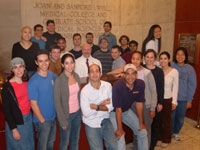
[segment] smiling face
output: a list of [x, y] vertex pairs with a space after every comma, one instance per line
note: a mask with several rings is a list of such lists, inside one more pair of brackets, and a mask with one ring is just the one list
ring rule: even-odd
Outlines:
[[36, 27], [35, 31], [34, 32], [35, 36], [38, 37], [42, 37], [43, 32], [43, 28], [41, 27]]
[[52, 49], [50, 52], [50, 57], [53, 62], [56, 62], [60, 57], [60, 53], [61, 55], [60, 49]]
[[94, 64], [93, 64], [89, 66], [89, 71], [88, 76], [91, 82], [100, 82], [101, 73], [100, 68], [98, 65]]
[[101, 50], [106, 50], [107, 52], [108, 46], [108, 41], [106, 39], [102, 39], [100, 43], [100, 46]]
[[15, 77], [19, 78], [23, 78], [22, 77], [24, 74], [25, 70], [25, 66], [21, 64], [16, 64], [16, 65], [12, 67], [12, 72], [13, 72]]
[[103, 27], [105, 32], [106, 33], [107, 33], [111, 31], [111, 28], [109, 24], [107, 22], [106, 25], [105, 23]]
[[132, 87], [137, 77], [137, 72], [134, 70], [130, 68], [131, 69], [127, 69], [124, 74], [124, 79], [125, 77], [126, 84], [128, 87]]
[[55, 33], [55, 24], [53, 23], [49, 23], [46, 28], [47, 28], [47, 31], [52, 34]]
[[121, 53], [118, 49], [119, 48], [112, 48], [111, 51], [111, 55], [114, 60], [118, 59], [120, 57]]
[[65, 72], [68, 73], [72, 73], [74, 71], [75, 67], [75, 63], [73, 58], [69, 56], [65, 58], [64, 63], [63, 65], [62, 63], [62, 67], [63, 67]]
[[86, 42], [89, 44], [93, 44], [93, 35], [88, 35], [90, 34], [86, 35]]
[[60, 47], [61, 51], [64, 51], [66, 48], [67, 47], [66, 42], [64, 39], [60, 39], [57, 41], [57, 45]]
[[165, 54], [161, 54], [163, 55], [160, 55], [159, 59], [160, 65], [163, 69], [164, 68], [170, 65], [169, 64], [170, 61], [167, 55]]
[[37, 66], [38, 64], [38, 71], [40, 71], [44, 72], [48, 71], [49, 63], [49, 59], [48, 55], [44, 54], [41, 54], [37, 56], [37, 60], [35, 62]]
[[133, 53], [132, 58], [131, 62], [132, 60], [132, 64], [134, 64], [138, 69], [141, 65], [142, 61], [142, 57], [140, 53]]
[[158, 27], [154, 29], [154, 38], [158, 39], [161, 38], [161, 29]]
[[148, 52], [144, 58], [144, 60], [147, 66], [150, 65], [154, 65], [155, 59], [154, 53], [153, 52], [149, 52], [149, 54]]
[[30, 27], [26, 26], [27, 27], [23, 27], [21, 31], [21, 39], [26, 41], [30, 41], [30, 40], [32, 36], [32, 31]]
[[184, 62], [186, 58], [185, 53], [184, 54], [183, 50], [178, 50], [180, 51], [177, 51], [176, 55], [176, 59], [178, 64], [181, 65], [185, 64], [185, 62]]

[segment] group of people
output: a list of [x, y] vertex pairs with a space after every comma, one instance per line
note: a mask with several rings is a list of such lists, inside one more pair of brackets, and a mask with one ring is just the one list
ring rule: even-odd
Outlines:
[[[14, 44], [12, 51], [12, 59], [10, 62], [11, 73], [2, 90], [2, 98], [3, 110], [6, 121], [6, 141], [7, 149], [22, 149], [31, 150], [35, 149], [34, 136], [33, 127], [36, 132], [38, 150], [53, 149], [56, 136], [56, 122], [58, 122], [60, 141], [59, 150], [65, 150], [68, 148], [78, 150], [80, 136], [81, 122], [84, 123], [86, 135], [91, 150], [101, 150], [105, 148], [111, 150], [126, 150], [125, 133], [122, 123], [126, 124], [133, 132], [134, 139], [133, 144], [133, 150], [153, 150], [155, 146], [167, 147], [173, 137], [178, 142], [180, 139], [179, 133], [183, 124], [185, 114], [187, 109], [192, 107], [192, 101], [196, 86], [196, 74], [192, 66], [188, 64], [188, 54], [186, 48], [180, 47], [175, 50], [173, 62], [170, 62], [170, 54], [166, 51], [161, 51], [161, 27], [158, 25], [151, 26], [148, 34], [142, 45], [142, 51], [137, 51], [138, 43], [133, 40], [129, 41], [129, 37], [123, 34], [119, 40], [120, 46], [117, 45], [116, 36], [111, 33], [112, 24], [108, 20], [104, 24], [104, 32], [99, 38], [98, 45], [93, 44], [93, 35], [90, 31], [86, 35], [86, 44], [81, 45], [81, 36], [78, 32], [73, 35], [73, 40], [74, 48], [68, 52], [66, 49], [66, 39], [59, 34], [55, 32], [55, 24], [53, 20], [48, 20], [46, 24], [47, 26], [47, 32], [43, 33], [43, 26], [38, 24], [34, 26], [34, 35], [32, 38], [31, 28], [27, 26], [23, 27], [21, 33], [21, 41]], [[101, 75], [111, 74], [117, 81], [112, 84], [101, 79]], [[82, 79], [87, 78], [86, 85], [83, 86]]]

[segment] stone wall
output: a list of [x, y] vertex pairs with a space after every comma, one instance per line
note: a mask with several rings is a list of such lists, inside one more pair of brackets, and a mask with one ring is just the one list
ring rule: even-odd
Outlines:
[[67, 49], [71, 49], [73, 47], [72, 42], [72, 37], [73, 33], [78, 32], [82, 34], [82, 43], [85, 43], [85, 34], [88, 32], [93, 32], [95, 36], [95, 43], [97, 43], [98, 36], [103, 32], [103, 22], [107, 20], [111, 21], [113, 25], [112, 31], [117, 37], [119, 40], [120, 35], [124, 34], [129, 36], [131, 40], [135, 40], [139, 42], [139, 50], [141, 49], [142, 41], [146, 36], [151, 25], [154, 24], [159, 24], [162, 28], [162, 50], [166, 50], [171, 53], [173, 49], [174, 33], [175, 11], [176, 0], [151, 0], [153, 1], [145, 0], [89, 0], [35, 0], [3, 0], [3, 5], [0, 6], [2, 12], [1, 16], [3, 20], [3, 24], [1, 24], [1, 34], [0, 48], [1, 52], [0, 59], [5, 61], [0, 62], [0, 69], [9, 69], [7, 65], [9, 61], [11, 52], [12, 44], [20, 39], [20, 30], [21, 26], [28, 25], [32, 27], [36, 24], [39, 23], [45, 26], [46, 19], [54, 19], [56, 23], [56, 30], [64, 36], [67, 40]]

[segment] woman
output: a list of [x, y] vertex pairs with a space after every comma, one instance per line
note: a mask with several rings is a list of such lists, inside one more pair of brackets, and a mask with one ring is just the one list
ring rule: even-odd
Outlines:
[[172, 128], [172, 123], [171, 119], [172, 111], [176, 109], [177, 104], [178, 86], [178, 79], [179, 81], [178, 75], [178, 71], [170, 66], [170, 55], [168, 52], [164, 51], [159, 55], [159, 59], [160, 65], [161, 66], [164, 73], [164, 78], [165, 82], [164, 87], [164, 94], [163, 109], [161, 112], [161, 128], [160, 133], [162, 133], [160, 137], [160, 140], [157, 145], [161, 144], [161, 147], [167, 147], [170, 142], [171, 142]]
[[156, 52], [152, 49], [148, 49], [144, 54], [144, 59], [145, 63], [144, 67], [150, 70], [151, 70], [152, 73], [154, 77], [156, 85], [157, 99], [158, 100], [157, 103], [156, 113], [151, 126], [151, 144], [150, 149], [153, 150], [158, 140], [159, 135], [160, 117], [160, 113], [162, 109], [163, 105], [162, 107], [164, 96], [164, 75], [163, 70], [155, 65], [156, 58], [157, 56]]
[[54, 100], [60, 131], [60, 150], [66, 150], [69, 144], [71, 150], [78, 150], [79, 137], [81, 124], [81, 114], [79, 100], [80, 102], [80, 79], [78, 75], [74, 72], [75, 66], [75, 59], [73, 55], [73, 54], [68, 53], [63, 55], [61, 61], [63, 69], [63, 71], [60, 76], [56, 79], [54, 87], [54, 96], [55, 94]]
[[134, 51], [132, 55], [132, 63], [136, 66], [137, 70], [137, 78], [143, 80], [145, 83], [145, 99], [144, 116], [144, 123], [147, 127], [148, 143], [150, 149], [151, 135], [151, 126], [153, 119], [155, 116], [155, 110], [157, 103], [157, 97], [156, 86], [155, 81], [153, 75], [151, 71], [147, 69], [142, 66], [143, 56], [141, 52], [137, 51]]
[[158, 55], [161, 49], [161, 27], [159, 25], [155, 24], [156, 25], [152, 25], [149, 30], [149, 32], [147, 36], [143, 42], [142, 47], [142, 53], [144, 54], [147, 49], [151, 49], [155, 50], [155, 51]]
[[28, 26], [24, 26], [21, 30], [21, 41], [18, 42], [13, 45], [12, 52], [12, 58], [19, 57], [23, 59], [25, 63], [27, 71], [28, 71], [29, 78], [34, 74], [37, 69], [36, 67], [35, 60], [36, 54], [39, 49], [40, 49], [38, 44], [30, 41], [32, 34], [32, 29]]
[[2, 100], [3, 112], [5, 117], [6, 123], [6, 140], [7, 150], [34, 150], [33, 128], [32, 123], [32, 117], [30, 109], [31, 109], [30, 104], [30, 102], [28, 98], [28, 92], [27, 83], [28, 77], [25, 68], [25, 64], [22, 58], [16, 57], [11, 60], [10, 65], [11, 69], [11, 73], [9, 77], [8, 76], [8, 80], [4, 85], [2, 91]]
[[192, 106], [192, 102], [194, 94], [196, 89], [197, 83], [196, 79], [196, 75], [195, 71], [192, 66], [188, 64], [188, 56], [187, 49], [183, 47], [180, 47], [176, 49], [174, 56], [174, 61], [171, 65], [178, 70], [179, 74], [179, 81], [178, 98], [177, 100], [178, 104], [177, 108], [173, 111], [172, 116], [172, 122], [173, 132], [173, 136], [175, 140], [180, 141], [180, 136], [178, 135], [183, 125], [184, 121], [184, 117], [187, 109], [190, 109]]

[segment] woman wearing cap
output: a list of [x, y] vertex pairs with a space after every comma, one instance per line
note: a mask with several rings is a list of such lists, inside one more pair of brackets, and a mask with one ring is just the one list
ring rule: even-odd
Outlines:
[[5, 117], [6, 123], [6, 141], [7, 149], [10, 150], [18, 149], [23, 150], [34, 150], [34, 142], [33, 133], [32, 118], [30, 110], [31, 109], [30, 104], [30, 102], [28, 98], [28, 93], [27, 84], [28, 78], [27, 73], [25, 69], [25, 64], [22, 58], [16, 57], [11, 60], [10, 65], [11, 69], [11, 73], [9, 77], [8, 76], [8, 80], [4, 85], [2, 91], [2, 100], [3, 112]]
[[79, 137], [81, 125], [81, 117], [80, 102], [79, 104], [80, 98], [80, 79], [78, 75], [74, 72], [75, 66], [75, 59], [72, 53], [67, 53], [62, 56], [61, 61], [63, 69], [63, 72], [57, 78], [55, 81], [54, 90], [54, 102], [58, 120], [59, 124], [60, 134], [60, 150], [66, 150], [69, 144], [70, 149], [74, 150], [78, 150], [79, 148]]

